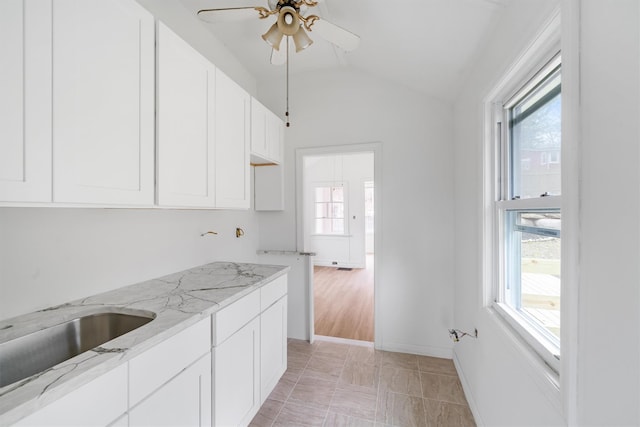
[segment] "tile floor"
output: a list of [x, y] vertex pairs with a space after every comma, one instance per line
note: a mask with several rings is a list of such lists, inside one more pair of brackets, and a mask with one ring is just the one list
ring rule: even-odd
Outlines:
[[250, 426], [396, 426], [400, 427], [419, 426], [445, 426], [450, 427], [475, 425], [452, 361], [444, 359], [375, 350], [371, 348], [323, 341], [317, 341], [312, 345], [304, 341], [288, 340], [288, 369], [276, 387], [253, 420]]

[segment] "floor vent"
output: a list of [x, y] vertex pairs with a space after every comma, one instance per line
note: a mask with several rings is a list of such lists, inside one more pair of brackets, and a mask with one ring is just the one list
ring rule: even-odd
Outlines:
[[341, 267], [336, 269], [339, 271], [352, 271], [352, 268], [348, 268]]

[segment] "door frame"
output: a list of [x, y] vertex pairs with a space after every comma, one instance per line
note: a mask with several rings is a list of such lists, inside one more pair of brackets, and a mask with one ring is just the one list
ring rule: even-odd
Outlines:
[[[382, 142], [371, 142], [362, 143], [304, 148], [296, 149], [296, 162], [295, 167], [296, 181], [296, 243], [299, 251], [304, 251], [304, 226], [306, 222], [304, 204], [304, 158], [308, 156], [335, 155], [355, 153], [373, 153], [374, 159], [374, 283], [374, 347], [379, 349], [379, 343], [383, 342], [381, 332], [382, 317], [378, 295], [381, 272], [383, 268], [382, 258], [382, 205]], [[310, 342], [313, 343], [315, 338], [314, 319], [313, 264], [309, 274], [307, 308], [309, 316], [308, 321], [308, 334]]]

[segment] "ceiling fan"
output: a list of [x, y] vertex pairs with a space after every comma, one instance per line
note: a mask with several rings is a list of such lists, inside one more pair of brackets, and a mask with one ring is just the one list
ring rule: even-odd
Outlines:
[[225, 21], [250, 19], [257, 16], [261, 19], [266, 19], [272, 16], [276, 16], [276, 21], [262, 37], [272, 48], [271, 63], [275, 65], [287, 63], [288, 40], [286, 44], [286, 49], [281, 49], [284, 36], [291, 37], [296, 48], [296, 52], [300, 52], [310, 46], [314, 41], [307, 35], [307, 31], [320, 36], [345, 51], [350, 51], [356, 49], [360, 40], [359, 36], [336, 25], [314, 14], [306, 14], [307, 10], [318, 5], [318, 0], [267, 0], [268, 8], [260, 6], [255, 6], [209, 9], [198, 10], [198, 15], [203, 21], [215, 23]]

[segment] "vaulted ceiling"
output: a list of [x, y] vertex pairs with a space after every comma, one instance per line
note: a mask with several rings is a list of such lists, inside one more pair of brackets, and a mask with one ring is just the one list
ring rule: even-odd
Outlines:
[[[299, 53], [291, 53], [290, 70], [291, 75], [312, 71], [337, 69], [348, 67], [391, 80], [417, 91], [442, 99], [451, 99], [457, 95], [459, 86], [471, 71], [475, 57], [501, 14], [512, 0], [405, 0], [400, 2], [375, 0], [321, 0], [318, 6], [308, 11], [359, 35], [361, 39], [359, 47], [351, 52], [345, 52], [311, 32], [309, 34], [314, 41], [313, 45]], [[255, 19], [230, 22], [203, 23], [220, 40], [256, 78], [259, 83], [285, 77], [285, 67], [270, 65], [271, 48], [260, 38], [275, 21], [274, 16], [261, 21], [256, 13]], [[201, 9], [247, 6], [267, 6], [267, 0], [180, 0], [194, 14]]]

